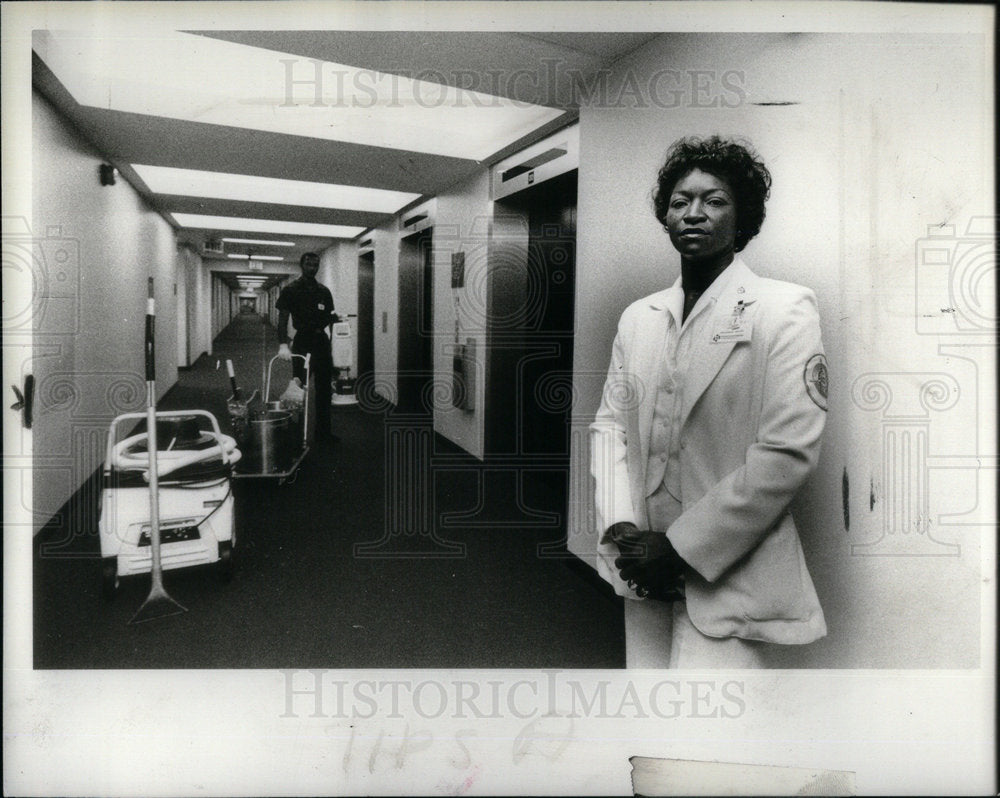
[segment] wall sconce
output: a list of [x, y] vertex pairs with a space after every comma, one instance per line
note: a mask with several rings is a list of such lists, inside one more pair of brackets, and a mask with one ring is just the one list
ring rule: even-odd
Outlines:
[[100, 184], [103, 186], [115, 185], [117, 171], [111, 164], [101, 164], [99, 167], [99, 172]]

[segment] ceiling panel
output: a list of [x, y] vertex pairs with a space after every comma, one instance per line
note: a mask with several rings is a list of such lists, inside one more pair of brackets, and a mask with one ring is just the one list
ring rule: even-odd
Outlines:
[[[653, 34], [502, 33], [448, 32], [238, 31], [199, 31], [201, 36], [311, 59], [319, 59], [486, 92], [505, 98], [561, 108], [561, 115], [483, 161], [376, 146], [177, 119], [79, 105], [37, 54], [33, 54], [34, 85], [105, 158], [114, 164], [154, 208], [165, 214], [172, 212], [375, 227], [392, 216], [346, 209], [306, 208], [263, 201], [253, 202], [152, 194], [128, 165], [134, 163], [395, 190], [430, 197], [576, 118], [575, 85], [602, 67], [652, 38]], [[238, 230], [179, 230], [179, 240], [200, 247], [206, 238], [248, 237]], [[301, 252], [325, 249], [331, 240], [308, 238], [297, 241], [289, 261], [296, 263]]]
[[220, 200], [169, 195], [157, 195], [157, 202], [164, 211], [171, 212], [230, 217], [242, 217], [254, 219], [271, 219], [285, 221], [367, 227], [378, 225], [390, 216], [371, 212], [316, 208], [230, 200]]
[[[348, 64], [381, 72], [410, 76], [528, 103], [565, 109], [576, 109], [574, 83], [654, 38], [656, 33], [558, 33], [383, 31], [300, 31], [190, 31], [204, 36], [323, 61]], [[316, 73], [298, 69], [291, 73], [294, 78], [307, 77]]]

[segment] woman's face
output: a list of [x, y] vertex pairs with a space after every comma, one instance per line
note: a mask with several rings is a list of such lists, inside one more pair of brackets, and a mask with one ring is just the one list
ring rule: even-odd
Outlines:
[[675, 185], [671, 194], [666, 219], [666, 226], [671, 242], [684, 258], [691, 261], [713, 260], [734, 252], [737, 219], [734, 195], [728, 184], [716, 176], [695, 168], [680, 179]]

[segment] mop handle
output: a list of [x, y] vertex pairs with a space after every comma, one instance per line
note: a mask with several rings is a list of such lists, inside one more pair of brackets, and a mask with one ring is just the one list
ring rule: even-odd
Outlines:
[[149, 277], [147, 311], [145, 322], [145, 365], [147, 388], [147, 449], [149, 461], [150, 515], [151, 569], [152, 588], [150, 593], [162, 591], [162, 567], [161, 563], [159, 517], [156, 418], [155, 371], [155, 310], [153, 277]]
[[155, 314], [153, 277], [148, 277], [148, 290], [147, 311], [145, 319], [145, 378], [147, 383], [152, 383], [155, 379]]
[[227, 359], [226, 362], [227, 370], [231, 386], [233, 399], [236, 401], [240, 401], [240, 391], [237, 385], [233, 364], [231, 359]]

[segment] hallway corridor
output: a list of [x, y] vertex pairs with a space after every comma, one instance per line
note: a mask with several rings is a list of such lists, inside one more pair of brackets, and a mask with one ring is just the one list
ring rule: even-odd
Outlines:
[[[517, 471], [492, 471], [429, 430], [427, 416], [402, 416], [390, 406], [377, 407], [369, 400], [356, 407], [333, 407], [333, 426], [341, 441], [336, 447], [311, 450], [293, 482], [279, 485], [269, 479], [234, 480], [237, 520], [237, 574], [227, 586], [205, 567], [165, 572], [165, 587], [189, 612], [133, 627], [127, 623], [148, 593], [148, 576], [125, 578], [115, 602], [101, 601], [95, 474], [49, 525], [36, 537], [34, 569], [34, 668], [543, 668], [621, 668], [624, 664], [621, 600], [601, 588], [574, 556], [559, 556], [558, 542], [565, 534], [565, 511], [559, 498], [538, 481], [517, 485]], [[216, 414], [225, 432], [228, 428], [226, 358], [232, 358], [241, 387], [248, 393], [259, 383], [262, 359], [277, 352], [277, 333], [257, 316], [240, 316], [217, 338], [212, 357], [201, 357], [159, 404], [160, 409], [202, 408]]]

